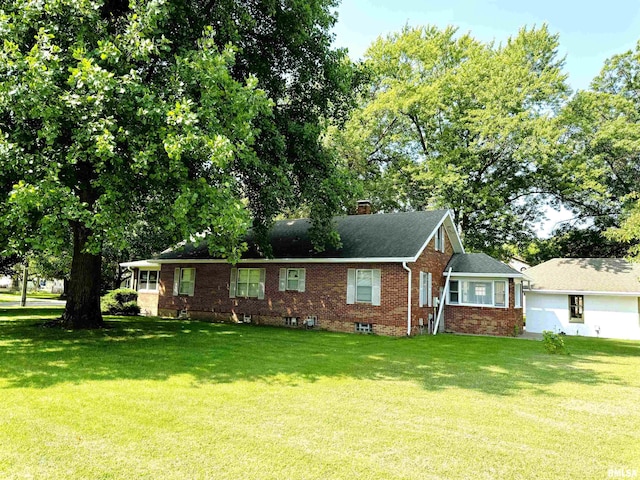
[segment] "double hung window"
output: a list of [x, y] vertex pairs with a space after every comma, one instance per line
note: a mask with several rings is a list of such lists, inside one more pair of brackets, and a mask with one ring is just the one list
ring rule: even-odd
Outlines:
[[155, 270], [139, 270], [138, 289], [140, 291], [158, 291], [159, 271]]

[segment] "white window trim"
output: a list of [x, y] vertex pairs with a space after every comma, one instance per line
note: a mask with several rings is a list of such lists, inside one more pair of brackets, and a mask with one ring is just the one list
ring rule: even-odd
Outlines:
[[523, 286], [521, 282], [515, 282], [514, 285], [514, 308], [517, 309], [522, 309], [523, 297]]
[[[449, 288], [446, 301], [447, 301], [447, 305], [456, 306], [463, 306], [480, 307], [502, 309], [509, 309], [509, 283], [508, 279], [498, 279], [478, 277], [465, 277], [465, 279], [453, 278], [449, 281], [458, 281], [458, 294], [459, 302], [451, 302], [451, 289]], [[488, 304], [468, 303], [462, 302], [462, 283], [471, 281], [486, 282], [492, 282], [492, 303]], [[505, 305], [495, 305], [495, 284], [499, 282], [505, 283]]]
[[[138, 270], [137, 285], [139, 292], [148, 293], [155, 293], [159, 291], [160, 277], [160, 270], [156, 269], [143, 268]], [[155, 289], [141, 288], [140, 287], [142, 284], [141, 279], [143, 271], [148, 272], [156, 272], [157, 274], [156, 284]], [[147, 283], [148, 286], [148, 280]]]
[[[356, 304], [377, 306], [381, 306], [381, 269], [351, 269], [347, 269], [347, 304]], [[357, 277], [359, 271], [370, 271], [372, 276], [371, 295], [371, 302], [357, 300]]]
[[[279, 292], [305, 292], [306, 288], [306, 268], [279, 268]], [[298, 272], [298, 289], [290, 289], [288, 283], [289, 272], [294, 271], [294, 270]]]
[[421, 270], [419, 278], [419, 308], [428, 307], [426, 308], [432, 307], [433, 300], [432, 295], [432, 287], [433, 283], [432, 278], [432, 274], [429, 272], [422, 272]]
[[[244, 267], [240, 268], [231, 268], [230, 291], [230, 298], [237, 298], [254, 299], [263, 300], [265, 297], [265, 287], [266, 269], [257, 267]], [[238, 295], [238, 286], [240, 275], [240, 270], [249, 270], [249, 276], [251, 270], [255, 270], [259, 272], [258, 292], [257, 296], [248, 296], [248, 287], [247, 290], [247, 296], [242, 296]]]
[[[195, 287], [196, 267], [187, 267], [183, 268], [177, 267], [174, 271], [174, 275], [173, 296], [194, 296], [195, 292]], [[181, 292], [181, 286], [183, 285], [182, 278], [182, 270], [193, 270], [193, 282], [192, 280], [193, 287], [190, 291], [186, 292]]]
[[434, 237], [434, 249], [439, 252], [445, 252], [445, 232], [444, 225], [441, 224], [436, 231], [436, 233]]

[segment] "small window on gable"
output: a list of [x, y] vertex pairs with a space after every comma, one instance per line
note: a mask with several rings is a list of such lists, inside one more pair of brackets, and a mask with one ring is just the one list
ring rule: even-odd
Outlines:
[[435, 238], [435, 242], [434, 246], [436, 251], [444, 252], [445, 250], [445, 232], [444, 227], [445, 226], [441, 225], [436, 232]]
[[155, 270], [140, 270], [139, 272], [138, 291], [158, 291], [159, 271]]

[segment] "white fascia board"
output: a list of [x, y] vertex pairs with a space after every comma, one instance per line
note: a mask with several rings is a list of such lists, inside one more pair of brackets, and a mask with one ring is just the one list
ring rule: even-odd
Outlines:
[[139, 261], [124, 262], [119, 264], [121, 267], [130, 268], [158, 269], [161, 267], [155, 260], [137, 260]]
[[532, 289], [528, 287], [524, 287], [523, 290], [525, 292], [545, 294], [573, 295], [602, 296], [625, 296], [640, 297], [640, 291], [636, 292], [623, 292], [601, 291], [590, 291], [568, 290], [552, 290], [536, 289]]
[[[369, 258], [286, 258], [264, 259], [242, 259], [237, 262], [238, 264], [255, 263], [310, 263], [314, 264], [323, 263], [395, 263], [410, 262], [415, 261], [410, 257], [373, 257]], [[224, 263], [229, 264], [230, 262], [225, 259], [159, 259], [153, 261], [159, 264], [219, 264]]]
[[420, 257], [424, 250], [435, 235], [440, 226], [444, 223], [448, 217], [450, 226], [453, 231], [455, 235], [454, 241], [451, 242], [455, 253], [465, 253], [464, 247], [450, 212], [448, 210], [438, 223], [419, 250], [417, 254], [413, 259], [409, 260], [411, 262], [415, 262]]
[[[514, 274], [506, 273], [473, 273], [455, 272], [451, 272], [451, 278], [454, 279], [458, 277], [471, 278], [523, 278], [523, 275], [520, 273], [512, 273]], [[445, 273], [442, 274], [445, 275]]]

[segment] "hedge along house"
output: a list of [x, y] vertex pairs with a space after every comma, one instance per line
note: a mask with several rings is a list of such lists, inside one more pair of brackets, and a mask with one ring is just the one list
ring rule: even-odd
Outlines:
[[551, 331], [574, 335], [636, 340], [640, 340], [640, 264], [631, 263], [621, 258], [556, 258], [531, 268], [524, 272], [529, 284], [525, 286], [527, 322], [527, 331], [534, 332]]
[[269, 234], [273, 257], [265, 259], [249, 234], [246, 240], [249, 247], [237, 265], [230, 265], [227, 260], [210, 257], [206, 245], [186, 245], [149, 260], [121, 264], [133, 270], [142, 311], [154, 315], [222, 320], [233, 319], [240, 322], [348, 332], [366, 332], [396, 336], [445, 331], [486, 334], [511, 335], [521, 330], [522, 320], [520, 273], [485, 255], [466, 254], [450, 213], [444, 210], [371, 215], [366, 205], [360, 205], [359, 214], [335, 218], [342, 244], [341, 248], [317, 253], [309, 238], [310, 221], [306, 219], [277, 221]]

